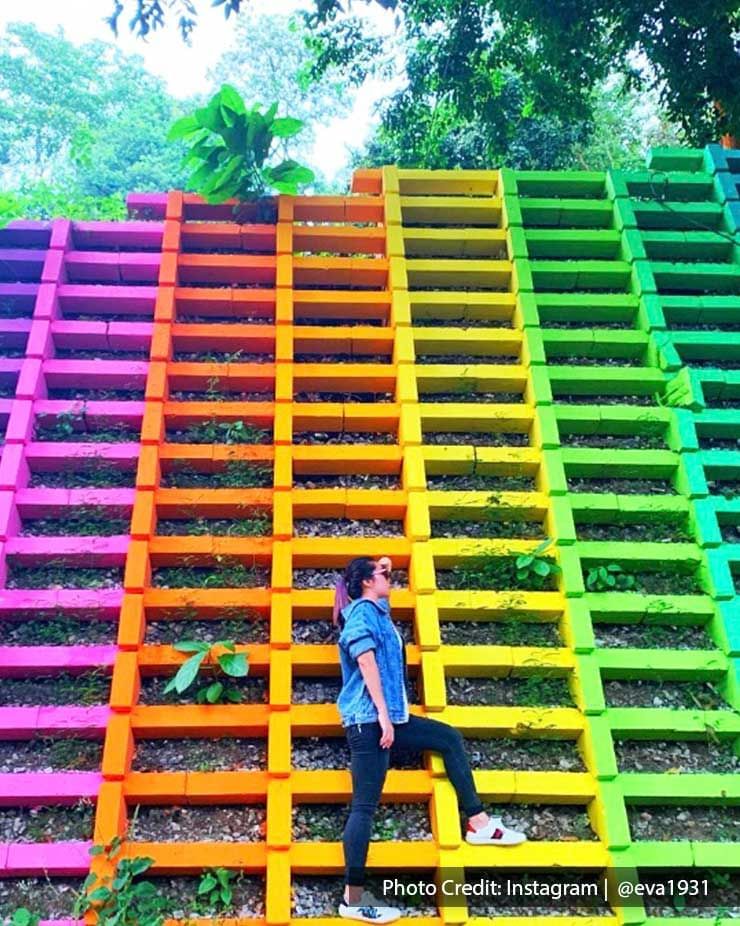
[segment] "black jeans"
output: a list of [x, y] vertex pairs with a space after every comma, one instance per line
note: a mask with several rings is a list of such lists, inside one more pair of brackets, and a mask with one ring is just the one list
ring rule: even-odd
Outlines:
[[378, 722], [351, 725], [345, 729], [351, 752], [351, 766], [353, 793], [350, 811], [343, 835], [346, 883], [353, 886], [363, 886], [365, 878], [365, 867], [374, 814], [378, 804], [394, 747], [416, 751], [429, 750], [441, 753], [447, 774], [457, 793], [459, 802], [468, 816], [473, 816], [484, 809], [476, 791], [470, 766], [465, 753], [463, 736], [455, 729], [446, 723], [411, 715], [408, 722], [394, 725], [394, 743], [390, 750], [380, 748], [381, 728]]

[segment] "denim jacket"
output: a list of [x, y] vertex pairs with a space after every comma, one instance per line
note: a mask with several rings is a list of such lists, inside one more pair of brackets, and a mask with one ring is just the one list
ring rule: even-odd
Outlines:
[[374, 722], [378, 720], [378, 712], [363, 679], [357, 660], [362, 653], [374, 649], [382, 687], [391, 723], [406, 723], [409, 717], [406, 684], [406, 668], [405, 647], [390, 617], [390, 609], [387, 599], [381, 599], [376, 603], [371, 599], [359, 598], [350, 602], [341, 612], [345, 623], [339, 638], [339, 652], [343, 684], [337, 702], [343, 726], [347, 727], [353, 724]]

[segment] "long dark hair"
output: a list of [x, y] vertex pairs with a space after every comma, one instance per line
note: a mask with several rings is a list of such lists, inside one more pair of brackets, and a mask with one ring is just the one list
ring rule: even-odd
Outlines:
[[363, 589], [362, 582], [373, 577], [375, 567], [375, 562], [372, 558], [364, 556], [352, 559], [345, 569], [343, 574], [335, 584], [335, 595], [333, 613], [333, 621], [336, 626], [342, 627], [344, 622], [341, 616], [341, 611], [349, 602], [362, 596]]

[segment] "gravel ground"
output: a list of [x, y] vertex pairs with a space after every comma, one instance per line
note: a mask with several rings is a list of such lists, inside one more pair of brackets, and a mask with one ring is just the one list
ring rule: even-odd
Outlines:
[[508, 769], [524, 771], [586, 771], [575, 740], [568, 740], [537, 738], [530, 739], [503, 737], [466, 739], [466, 752], [474, 769]]
[[370, 392], [362, 393], [351, 393], [339, 391], [327, 392], [305, 392], [299, 392], [294, 394], [294, 402], [317, 402], [321, 403], [332, 402], [369, 403], [375, 404], [380, 403], [386, 404], [394, 402], [394, 397], [392, 393], [374, 393]]
[[459, 317], [461, 318], [443, 318], [439, 319], [429, 318], [412, 318], [412, 326], [415, 328], [447, 328], [452, 327], [459, 328], [504, 328], [513, 329], [513, 323], [511, 319], [500, 319], [496, 318], [490, 319], [470, 319]]
[[210, 587], [225, 588], [266, 587], [269, 583], [269, 571], [263, 567], [243, 567], [239, 564], [230, 567], [223, 563], [209, 566], [197, 566], [157, 567], [152, 570], [152, 586], [163, 588], [181, 588]]
[[262, 353], [239, 351], [212, 351], [205, 350], [197, 352], [175, 351], [173, 358], [173, 362], [244, 363], [261, 363], [274, 362], [274, 354], [268, 353]]
[[[171, 676], [146, 676], [142, 678], [139, 703], [143, 705], [150, 704], [194, 704], [196, 692], [211, 680], [210, 675], [202, 676], [203, 682], [199, 679], [188, 689], [179, 695], [174, 690], [167, 693], [162, 693]], [[248, 676], [243, 678], [228, 678], [228, 686], [238, 689], [242, 694], [242, 703], [267, 703], [267, 678], [255, 676]]]
[[635, 590], [645, 594], [663, 594], [688, 595], [703, 594], [704, 591], [699, 583], [698, 576], [684, 574], [676, 572], [665, 573], [657, 572], [643, 572], [641, 573], [632, 573], [635, 580]]
[[547, 360], [547, 364], [572, 366], [593, 367], [632, 368], [645, 366], [643, 358], [616, 357], [594, 357], [574, 356], [552, 355], [548, 351]]
[[299, 518], [294, 520], [294, 536], [310, 536], [314, 537], [333, 536], [382, 537], [400, 537], [404, 536], [403, 521], [396, 521], [376, 519], [370, 520], [356, 520], [343, 518], [331, 519], [303, 519]]
[[202, 315], [194, 315], [178, 313], [176, 320], [177, 324], [211, 324], [226, 325], [245, 324], [272, 325], [275, 320], [271, 317], [267, 318], [259, 316], [230, 316]]
[[440, 623], [440, 632], [443, 644], [454, 645], [474, 645], [555, 646], [563, 646], [556, 623], [534, 622], [526, 622], [510, 620], [504, 621], [481, 621], [464, 620]]
[[[320, 737], [292, 738], [292, 768], [309, 770], [322, 769], [349, 769], [351, 760], [350, 750], [344, 736], [338, 737]], [[417, 770], [424, 767], [422, 753], [392, 747], [390, 758], [391, 767], [395, 769], [410, 769]]]
[[178, 771], [222, 771], [265, 770], [267, 766], [267, 739], [228, 737], [219, 738], [136, 739], [132, 770], [143, 772]]
[[69, 737], [38, 737], [30, 740], [0, 740], [0, 773], [38, 772], [43, 773], [62, 771], [99, 771], [103, 747], [102, 741]]
[[644, 450], [665, 449], [666, 445], [665, 438], [657, 436], [648, 436], [650, 437], [565, 433], [561, 432], [560, 437], [561, 447], [585, 447], [609, 449], [629, 449]]
[[627, 810], [632, 840], [638, 841], [646, 840], [663, 841], [678, 840], [683, 841], [693, 840], [737, 843], [740, 839], [740, 807], [727, 805], [721, 807], [668, 805], [670, 806], [628, 806]]
[[529, 446], [530, 438], [528, 434], [509, 432], [438, 432], [424, 431], [423, 436], [423, 445], [449, 445], [500, 446], [504, 447], [513, 446]]
[[[563, 883], [583, 885], [598, 883], [598, 875], [588, 872], [573, 872], [566, 869], [560, 869], [555, 872], [549, 871], [536, 871], [536, 882], [541, 885], [542, 896], [513, 898], [470, 895], [468, 902], [468, 916], [473, 917], [492, 917], [497, 918], [511, 916], [564, 917], [568, 916], [581, 917], [610, 917], [616, 920], [610, 907], [603, 900], [603, 892], [596, 892], [593, 901], [583, 900], [580, 904], [576, 897], [564, 897], [556, 902], [550, 896], [545, 885], [553, 884], [552, 895], [556, 891], [561, 892]], [[514, 884], [526, 883], [531, 877], [521, 871], [508, 871], [496, 869], [499, 877], [509, 877]]]
[[484, 564], [480, 573], [474, 575], [472, 563], [469, 574], [462, 565], [459, 569], [436, 569], [436, 584], [438, 589], [445, 590], [474, 589], [490, 589], [503, 588], [527, 590], [534, 589], [546, 589], [553, 587], [553, 582], [549, 580], [541, 580], [536, 576], [532, 579], [517, 580], [513, 565], [501, 557], [501, 566], [498, 572]]
[[699, 445], [700, 449], [717, 449], [736, 450], [740, 449], [740, 438], [709, 437], [699, 435]]
[[381, 432], [372, 433], [368, 432], [345, 432], [341, 433], [331, 432], [301, 432], [293, 434], [293, 445], [342, 445], [371, 444], [394, 445], [398, 443], [398, 437], [396, 432], [391, 433]]
[[533, 477], [525, 476], [507, 476], [467, 474], [463, 475], [427, 475], [427, 489], [450, 491], [491, 491], [495, 492], [512, 491], [535, 491], [535, 482]]
[[223, 402], [269, 402], [274, 401], [274, 395], [270, 392], [251, 392], [247, 391], [237, 392], [223, 392], [200, 390], [201, 391], [174, 390], [169, 393], [169, 401]]
[[740, 769], [740, 756], [734, 754], [732, 740], [711, 741], [671, 740], [617, 740], [614, 744], [619, 771], [626, 772], [737, 773]]
[[655, 398], [651, 395], [622, 395], [600, 394], [579, 395], [571, 394], [558, 394], [554, 396], [554, 400], [557, 405], [597, 405], [618, 406], [623, 405], [645, 407], [656, 407]]
[[321, 475], [294, 473], [293, 484], [296, 487], [312, 489], [317, 488], [352, 488], [375, 489], [392, 489], [397, 490], [401, 488], [399, 474], [379, 474], [369, 473], [326, 475]]
[[727, 543], [740, 543], [740, 525], [724, 526], [721, 525], [722, 535], [723, 541]]
[[449, 677], [446, 680], [447, 699], [450, 705], [521, 706], [573, 706], [573, 701], [565, 678], [534, 676], [525, 677], [483, 678]]
[[434, 354], [417, 354], [415, 358], [415, 363], [419, 365], [426, 365], [437, 364], [447, 365], [451, 364], [458, 365], [462, 364], [467, 365], [489, 364], [502, 365], [512, 365], [521, 363], [518, 356], [494, 355]]
[[80, 645], [114, 645], [117, 639], [118, 625], [117, 620], [76, 620], [69, 618], [44, 619], [20, 621], [0, 620], [0, 646], [30, 646], [53, 645], [73, 646]]
[[489, 518], [484, 520], [454, 520], [432, 521], [431, 538], [456, 538], [460, 537], [483, 538], [545, 538], [542, 522], [533, 521], [506, 521]]
[[0, 706], [71, 705], [81, 705], [85, 706], [107, 704], [109, 699], [110, 687], [110, 678], [99, 674], [90, 672], [76, 675], [63, 672], [50, 677], [0, 678]]
[[649, 624], [618, 624], [596, 623], [593, 628], [597, 647], [624, 647], [682, 649], [714, 649], [715, 645], [706, 633], [703, 627], [692, 625], [681, 626]]
[[[371, 840], [394, 841], [426, 841], [432, 839], [428, 808], [427, 803], [415, 802], [416, 803], [380, 804], [374, 816]], [[292, 838], [296, 841], [311, 841], [332, 842], [341, 841], [344, 828], [348, 815], [349, 807], [345, 804], [317, 803], [294, 804], [292, 815]]]
[[250, 433], [248, 440], [215, 440], [208, 434], [199, 432], [195, 425], [186, 429], [166, 429], [165, 441], [169, 443], [195, 444], [200, 445], [222, 444], [233, 445], [247, 445], [251, 446], [272, 444], [273, 440], [271, 432], [265, 430], [261, 430]]
[[43, 919], [70, 919], [77, 894], [82, 891], [83, 878], [40, 878], [16, 878], [0, 879], [0, 915], [10, 914], [18, 908], [28, 906], [29, 898], [33, 898], [33, 912]]
[[[341, 900], [344, 885], [342, 876], [306, 876], [294, 875], [292, 885], [292, 916], [297, 917], [315, 918], [320, 917], [336, 917], [338, 904]], [[412, 906], [408, 903], [400, 903], [405, 917], [433, 917], [438, 915], [437, 907], [426, 899], [418, 906]], [[383, 897], [381, 879], [377, 876], [367, 878], [366, 887], [379, 899]]]
[[732, 710], [730, 706], [711, 683], [697, 682], [667, 682], [640, 680], [625, 681], [619, 680], [605, 680], [603, 686], [605, 699], [608, 707], [653, 707], [698, 710]]
[[181, 519], [157, 519], [156, 535], [173, 536], [203, 536], [207, 535], [220, 536], [264, 536], [271, 533], [271, 515], [262, 517], [261, 513], [256, 513], [256, 517], [249, 517], [245, 511], [243, 517], [237, 517], [216, 519], [198, 518], [193, 520]]
[[294, 355], [293, 359], [295, 363], [321, 363], [325, 364], [348, 363], [358, 363], [391, 364], [391, 354], [349, 354], [345, 353], [327, 354], [323, 355], [310, 353], [299, 353]]
[[23, 521], [21, 536], [104, 536], [129, 535], [130, 517], [115, 517], [102, 511], [91, 513], [81, 508], [77, 508], [68, 513], [63, 519], [52, 518], [34, 519], [28, 519]]
[[693, 538], [685, 523], [664, 521], [655, 518], [649, 522], [636, 524], [592, 523], [584, 523], [576, 524], [577, 540], [657, 542], [690, 542]]
[[592, 829], [584, 805], [552, 804], [492, 804], [484, 802], [485, 811], [490, 815], [502, 817], [505, 824], [515, 829], [525, 832], [529, 841], [597, 841], [598, 837]]
[[92, 430], [76, 431], [71, 434], [60, 432], [55, 424], [47, 428], [37, 425], [34, 430], [33, 441], [62, 443], [83, 441], [87, 443], [105, 443], [138, 442], [140, 434], [139, 428], [109, 427], [104, 430]]
[[242, 488], [271, 486], [273, 482], [273, 471], [271, 463], [264, 466], [247, 464], [213, 472], [200, 472], [184, 468], [167, 470], [162, 472], [161, 487], [184, 488]]
[[133, 387], [129, 389], [120, 388], [116, 389], [92, 388], [48, 389], [48, 399], [89, 401], [93, 400], [108, 401], [139, 401], [144, 400], [145, 394], [143, 388]]
[[269, 643], [269, 624], [267, 620], [246, 618], [242, 620], [235, 619], [198, 621], [190, 619], [178, 620], [148, 621], [145, 642], [150, 645], [173, 644], [184, 639], [213, 643], [220, 640], [233, 640], [239, 644]]
[[700, 359], [692, 358], [684, 360], [686, 366], [695, 369], [719, 369], [736, 370], [740, 369], [740, 358], [736, 358], [724, 361], [719, 360], [715, 358], [707, 359]]
[[0, 808], [0, 842], [25, 843], [71, 841], [84, 841], [92, 839], [95, 809], [94, 802], [87, 800], [71, 806], [39, 806], [28, 808]]
[[34, 588], [38, 589], [49, 588], [118, 588], [123, 584], [123, 568], [82, 568], [69, 565], [56, 565], [25, 567], [15, 565], [10, 562], [6, 588]]
[[568, 476], [568, 489], [573, 492], [584, 492], [630, 494], [657, 495], [661, 494], [670, 495], [677, 494], [676, 490], [668, 480], [659, 480], [615, 478], [582, 478]]
[[361, 319], [325, 318], [321, 318], [294, 316], [293, 322], [294, 326], [305, 327], [316, 327], [316, 326], [337, 328], [345, 328], [364, 327], [368, 326], [375, 327], [388, 327], [382, 319], [366, 318]]
[[522, 393], [500, 392], [474, 392], [419, 393], [419, 403], [437, 403], [494, 404], [520, 404], [524, 402], [524, 397]]
[[162, 806], [138, 805], [130, 812], [128, 840], [142, 842], [256, 842], [263, 841], [265, 837], [266, 809], [264, 805], [235, 804], [213, 804], [206, 806]]
[[233, 897], [231, 909], [226, 911], [209, 909], [205, 903], [197, 900], [197, 890], [201, 878], [184, 876], [170, 877], [152, 876], [144, 879], [155, 885], [157, 893], [169, 902], [170, 917], [189, 920], [213, 917], [224, 914], [240, 918], [257, 918], [264, 917], [264, 878], [256, 875], [240, 875], [236, 880], [232, 881]]
[[32, 472], [28, 488], [75, 488], [90, 487], [113, 488], [121, 487], [128, 488], [134, 488], [136, 475], [134, 470], [124, 470], [100, 464], [93, 469], [86, 469], [82, 467], [74, 470], [50, 472]]
[[294, 678], [292, 684], [292, 690], [291, 703], [296, 704], [323, 704], [336, 702], [338, 696], [341, 689], [341, 678], [316, 678]]
[[331, 619], [294, 619], [292, 625], [292, 642], [296, 643], [325, 645], [330, 644], [336, 644], [338, 640], [338, 631], [334, 626]]
[[[293, 588], [298, 589], [318, 588], [320, 589], [333, 588], [337, 578], [337, 573], [332, 570], [293, 567]], [[392, 569], [391, 588], [396, 589], [408, 589], [408, 570]]]

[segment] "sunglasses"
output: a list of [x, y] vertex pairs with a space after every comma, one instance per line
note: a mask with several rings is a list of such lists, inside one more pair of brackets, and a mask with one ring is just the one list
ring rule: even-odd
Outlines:
[[391, 576], [391, 570], [387, 568], [383, 568], [374, 571], [373, 575], [384, 575], [389, 581]]

